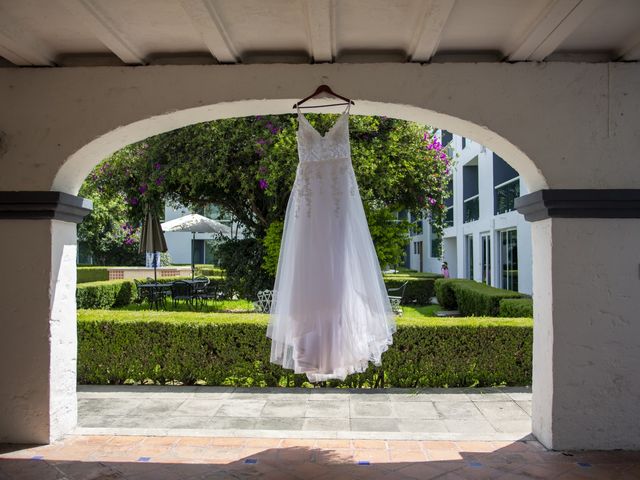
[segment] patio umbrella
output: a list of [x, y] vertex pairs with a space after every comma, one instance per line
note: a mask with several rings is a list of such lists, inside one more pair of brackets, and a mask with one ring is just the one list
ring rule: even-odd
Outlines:
[[154, 270], [154, 280], [157, 280], [157, 262], [155, 256], [156, 252], [167, 252], [167, 246], [159, 220], [149, 209], [146, 215], [145, 221], [143, 225], [139, 250], [140, 253], [154, 253], [154, 260], [153, 264]]
[[215, 233], [226, 236], [230, 236], [231, 232], [229, 227], [217, 221], [198, 214], [189, 214], [182, 217], [161, 223], [162, 230], [166, 232], [192, 232], [191, 254], [192, 279], [195, 274], [194, 245], [195, 237], [195, 233]]

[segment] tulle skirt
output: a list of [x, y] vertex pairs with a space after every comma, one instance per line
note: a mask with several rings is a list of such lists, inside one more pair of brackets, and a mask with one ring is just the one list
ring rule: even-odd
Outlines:
[[267, 335], [272, 339], [271, 361], [295, 372], [306, 374], [311, 382], [333, 379], [344, 379], [347, 375], [366, 370], [370, 361], [379, 366], [382, 354], [391, 344], [396, 325], [366, 220], [350, 159], [314, 163], [313, 167], [299, 166], [296, 180], [287, 208], [279, 262]]

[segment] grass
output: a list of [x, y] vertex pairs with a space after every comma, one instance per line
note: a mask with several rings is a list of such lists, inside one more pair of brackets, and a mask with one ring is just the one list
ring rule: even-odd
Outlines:
[[[199, 305], [197, 312], [204, 313], [249, 313], [253, 311], [253, 303], [248, 300], [221, 300], [213, 302], [207, 303], [203, 305]], [[194, 312], [185, 302], [178, 302], [174, 308], [171, 299], [167, 299], [166, 312]], [[149, 305], [145, 302], [141, 304], [134, 303], [117, 310], [138, 311], [149, 311]]]
[[[180, 311], [157, 311], [145, 309], [141, 310], [123, 309], [125, 310], [78, 310], [78, 320], [83, 321], [151, 322], [158, 321], [164, 322], [219, 323], [253, 323], [267, 325], [269, 314], [249, 313], [227, 313]], [[532, 319], [526, 318], [461, 317], [453, 318], [441, 318], [427, 315], [431, 306], [427, 307], [404, 307], [404, 316], [396, 318], [397, 324], [401, 326], [434, 326], [443, 327], [466, 326], [491, 326], [502, 325], [528, 327], [532, 327]]]

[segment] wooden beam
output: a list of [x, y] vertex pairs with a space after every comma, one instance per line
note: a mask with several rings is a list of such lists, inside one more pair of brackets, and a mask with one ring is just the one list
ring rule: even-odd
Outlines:
[[587, 19], [602, 2], [602, 0], [555, 0], [544, 9], [521, 41], [513, 47], [507, 57], [508, 61], [541, 61], [554, 52], [567, 37]]
[[309, 51], [315, 63], [323, 63], [332, 62], [335, 57], [334, 19], [335, 11], [335, 3], [331, 0], [302, 0], [310, 47]]
[[180, 0], [182, 6], [210, 52], [220, 63], [238, 63], [240, 58], [225, 28], [223, 23], [214, 6], [212, 0]]
[[409, 61], [416, 62], [427, 62], [433, 57], [437, 50], [445, 26], [456, 1], [454, 0], [427, 0], [419, 26], [414, 35], [414, 38], [409, 49]]
[[90, 0], [62, 0], [63, 4], [77, 19], [90, 28], [91, 32], [108, 48], [126, 64], [138, 65], [147, 63], [146, 59], [126, 37], [124, 33], [118, 29], [115, 23], [104, 11], [97, 3]]

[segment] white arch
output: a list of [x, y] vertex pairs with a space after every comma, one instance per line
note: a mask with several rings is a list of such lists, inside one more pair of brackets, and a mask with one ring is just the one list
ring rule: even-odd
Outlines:
[[[246, 116], [292, 113], [292, 106], [296, 99], [261, 99], [225, 102], [199, 107], [180, 110], [155, 116], [119, 127], [93, 140], [71, 155], [57, 172], [51, 189], [76, 194], [92, 169], [102, 160], [121, 148], [149, 137], [197, 123], [219, 119]], [[385, 116], [419, 123], [445, 129], [473, 140], [487, 147], [499, 155], [519, 172], [528, 189], [532, 191], [547, 187], [547, 183], [539, 168], [535, 164], [524, 152], [511, 142], [487, 128], [453, 116], [414, 106], [371, 101], [356, 99], [351, 114]]]

